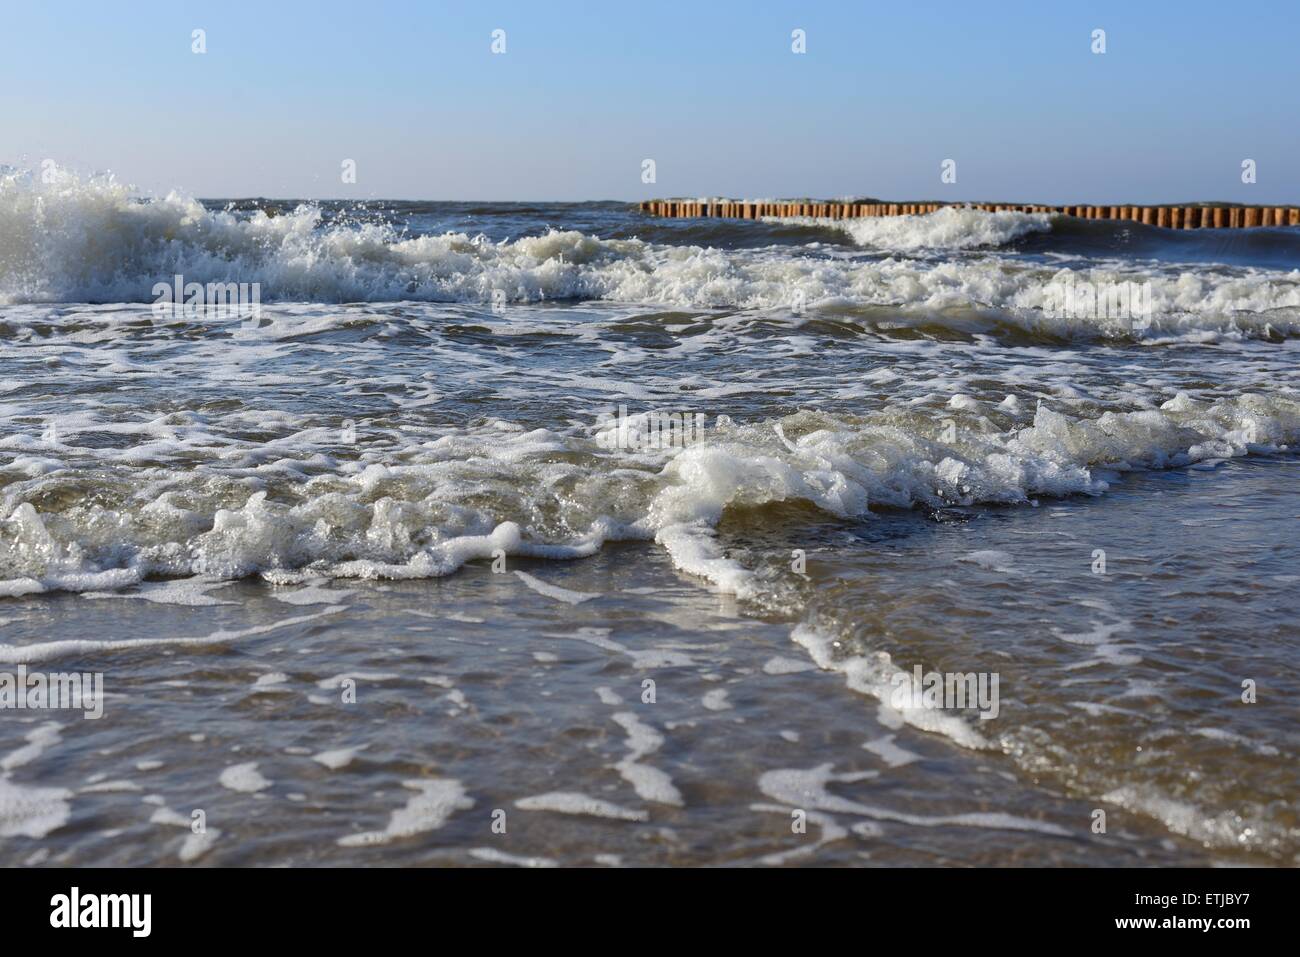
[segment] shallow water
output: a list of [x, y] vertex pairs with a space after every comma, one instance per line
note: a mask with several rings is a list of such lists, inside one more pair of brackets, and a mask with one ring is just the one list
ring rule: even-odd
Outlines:
[[[0, 508], [0, 670], [103, 672], [106, 701], [99, 721], [71, 711], [0, 711], [0, 863], [1016, 864], [1297, 863], [1296, 694], [1296, 329], [1300, 292], [1294, 231], [1193, 238], [1136, 227], [960, 211], [884, 224], [650, 222], [623, 205], [399, 204], [384, 208], [132, 201], [105, 184], [67, 183], [51, 196], [12, 179], [0, 184]], [[1155, 310], [1148, 323], [1044, 314], [1045, 287], [1065, 275], [1150, 282]], [[150, 291], [178, 271], [194, 281], [261, 282], [260, 316], [156, 315]], [[998, 677], [997, 713], [909, 706], [892, 693], [915, 668]], [[637, 444], [648, 411], [704, 416], [704, 431], [665, 449]]]

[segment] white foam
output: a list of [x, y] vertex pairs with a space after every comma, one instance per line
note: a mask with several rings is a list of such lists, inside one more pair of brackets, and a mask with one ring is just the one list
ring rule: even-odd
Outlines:
[[293, 605], [326, 605], [337, 604], [347, 597], [355, 594], [355, 590], [332, 589], [315, 585], [288, 591], [276, 591], [271, 594], [276, 600]]
[[817, 666], [807, 661], [781, 656], [774, 656], [764, 663], [762, 671], [769, 675], [781, 675], [797, 673], [813, 670], [817, 670]]
[[1051, 230], [1051, 215], [1010, 211], [987, 212], [966, 207], [947, 206], [929, 214], [843, 219], [800, 217], [768, 218], [767, 221], [819, 226], [836, 229], [848, 234], [856, 245], [888, 250], [909, 251], [924, 249], [963, 249], [1002, 245], [1034, 232], [1045, 232]]
[[71, 812], [69, 803], [72, 793], [65, 788], [17, 785], [5, 777], [0, 777], [0, 837], [17, 837], [42, 838], [67, 823]]
[[879, 702], [881, 711], [922, 730], [940, 734], [965, 747], [979, 749], [991, 747], [990, 742], [959, 716], [922, 706], [920, 695], [901, 695], [902, 701], [893, 693], [901, 681], [905, 681], [909, 689], [915, 686], [915, 676], [896, 667], [888, 653], [860, 654], [842, 654], [833, 638], [806, 623], [798, 625], [791, 633], [792, 640], [807, 649], [814, 662], [822, 669], [842, 674], [850, 689], [874, 698]]
[[206, 854], [212, 847], [222, 832], [216, 828], [209, 827], [200, 832], [192, 832], [187, 834], [178, 853], [178, 859], [184, 863], [191, 863]]
[[[771, 866], [781, 865], [793, 859], [812, 856], [823, 846], [846, 838], [850, 832], [839, 824], [832, 815], [804, 810], [806, 821], [820, 828], [821, 834], [817, 841], [811, 842], [804, 842], [798, 847], [785, 851], [765, 855], [759, 859], [761, 863]], [[789, 814], [789, 808], [777, 805], [753, 804], [751, 810]]]
[[82, 596], [88, 599], [110, 598], [141, 599], [152, 603], [196, 607], [239, 604], [234, 601], [218, 599], [207, 592], [227, 587], [231, 582], [205, 580], [201, 578], [191, 578], [154, 583], [144, 582], [138, 584], [134, 592], [85, 592]]
[[0, 664], [28, 664], [47, 661], [70, 655], [85, 655], [102, 652], [155, 647], [202, 647], [223, 645], [248, 637], [265, 634], [287, 626], [318, 620], [344, 610], [342, 607], [334, 607], [315, 614], [296, 617], [235, 631], [218, 631], [206, 636], [187, 638], [149, 638], [109, 640], [66, 639], [20, 646], [0, 644]]
[[544, 582], [529, 574], [517, 570], [513, 573], [532, 590], [547, 597], [573, 605], [579, 604], [599, 597], [598, 593], [589, 593], [577, 592]]
[[1255, 826], [1238, 813], [1229, 810], [1216, 815], [1208, 814], [1191, 803], [1177, 800], [1161, 793], [1149, 786], [1124, 785], [1101, 795], [1101, 800], [1147, 815], [1161, 821], [1173, 832], [1216, 846], [1226, 847], [1237, 846], [1257, 834]]
[[708, 710], [717, 711], [729, 710], [733, 707], [728, 698], [728, 693], [727, 689], [712, 689], [703, 696], [702, 701], [703, 706]]
[[389, 672], [362, 672], [358, 671], [338, 674], [318, 681], [317, 686], [327, 690], [341, 688], [344, 681], [350, 680], [355, 682], [374, 683], [383, 683], [401, 680], [403, 676], [397, 673]]
[[921, 760], [921, 756], [894, 743], [896, 735], [890, 734], [864, 743], [862, 747], [866, 750], [878, 756], [890, 767], [900, 767]]
[[643, 758], [659, 750], [664, 742], [663, 736], [631, 712], [620, 712], [613, 715], [613, 720], [623, 728], [627, 736], [628, 755], [614, 765], [621, 775], [644, 800], [678, 806], [683, 806], [682, 797], [669, 775], [658, 768], [642, 763]]
[[987, 569], [1003, 572], [1010, 571], [1013, 565], [1013, 559], [1009, 552], [989, 549], [973, 552], [964, 556], [959, 560], [979, 565]]
[[0, 837], [22, 836], [40, 838], [63, 826], [70, 817], [71, 809], [69, 802], [73, 792], [64, 788], [21, 785], [10, 781], [10, 772], [16, 768], [26, 766], [41, 756], [46, 749], [61, 742], [61, 725], [55, 722], [46, 722], [33, 729], [25, 736], [26, 744], [0, 759]]
[[331, 770], [338, 770], [350, 765], [358, 753], [366, 749], [367, 745], [323, 751], [312, 756], [312, 760]]
[[494, 848], [480, 847], [468, 850], [469, 856], [488, 863], [500, 864], [528, 868], [553, 868], [558, 866], [557, 862], [552, 859], [538, 856], [526, 856], [514, 855]]
[[648, 811], [632, 809], [607, 801], [576, 792], [549, 792], [542, 794], [523, 798], [515, 802], [517, 807], [523, 810], [544, 811], [575, 815], [582, 815], [626, 821], [644, 821], [649, 819]]
[[257, 793], [270, 787], [271, 783], [257, 770], [258, 765], [255, 761], [226, 767], [220, 774], [219, 783], [224, 787], [230, 790], [245, 793]]
[[432, 780], [417, 779], [404, 781], [404, 786], [417, 792], [402, 809], [393, 812], [385, 830], [350, 834], [338, 839], [338, 845], [346, 847], [379, 845], [441, 828], [456, 811], [472, 808], [475, 803], [458, 780], [448, 778]]
[[62, 724], [50, 721], [42, 723], [30, 731], [24, 736], [26, 744], [0, 759], [0, 772], [7, 773], [16, 768], [30, 764], [37, 759], [48, 749], [61, 741]]
[[828, 789], [831, 782], [849, 783], [873, 777], [873, 772], [836, 774], [830, 762], [808, 769], [783, 769], [766, 772], [759, 777], [759, 788], [763, 793], [787, 806], [863, 816], [876, 820], [897, 822], [919, 827], [971, 827], [1034, 832], [1069, 837], [1071, 832], [1057, 825], [1001, 812], [976, 812], [931, 816], [917, 815], [864, 804], [834, 794]]

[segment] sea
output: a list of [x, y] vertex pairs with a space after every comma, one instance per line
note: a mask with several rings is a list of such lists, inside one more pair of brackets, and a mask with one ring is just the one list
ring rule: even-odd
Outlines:
[[346, 202], [142, 196], [115, 177], [0, 170], [0, 865], [385, 866], [1294, 866], [1300, 863], [1300, 374], [1300, 229], [1188, 230], [964, 208], [890, 219], [655, 219], [632, 203]]

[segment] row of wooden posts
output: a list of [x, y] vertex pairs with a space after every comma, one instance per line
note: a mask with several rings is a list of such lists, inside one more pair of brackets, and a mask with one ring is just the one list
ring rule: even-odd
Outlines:
[[1011, 204], [810, 202], [805, 201], [648, 200], [640, 203], [640, 211], [658, 216], [680, 218], [710, 217], [746, 219], [807, 217], [832, 219], [929, 214], [947, 206], [964, 206], [988, 212], [1056, 213], [1088, 219], [1125, 220], [1166, 228], [1233, 228], [1271, 226], [1300, 226], [1300, 207], [1219, 206], [1201, 205], [1175, 206], [1060, 206]]

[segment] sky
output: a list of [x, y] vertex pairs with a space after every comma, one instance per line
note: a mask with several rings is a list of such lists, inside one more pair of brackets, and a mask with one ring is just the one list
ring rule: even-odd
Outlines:
[[[85, 172], [109, 171], [148, 194], [177, 190], [200, 197], [510, 200], [643, 199], [662, 196], [839, 197], [1101, 204], [1216, 200], [1263, 204], [1300, 203], [1300, 2], [1127, 1], [1122, 3], [986, 2], [676, 2], [499, 2], [228, 0], [221, 2], [7, 3], [0, 38], [0, 163], [36, 169], [46, 160]], [[941, 182], [944, 160], [955, 161], [956, 183]], [[1242, 183], [1244, 160], [1255, 161], [1255, 183]], [[205, 31], [206, 53], [192, 52], [196, 29]], [[505, 53], [492, 52], [494, 30], [504, 30]], [[794, 30], [804, 31], [806, 53], [792, 51]], [[1095, 30], [1105, 30], [1105, 53], [1093, 53]], [[355, 182], [343, 181], [344, 160], [355, 161]], [[655, 182], [642, 182], [646, 159], [654, 160]]]

